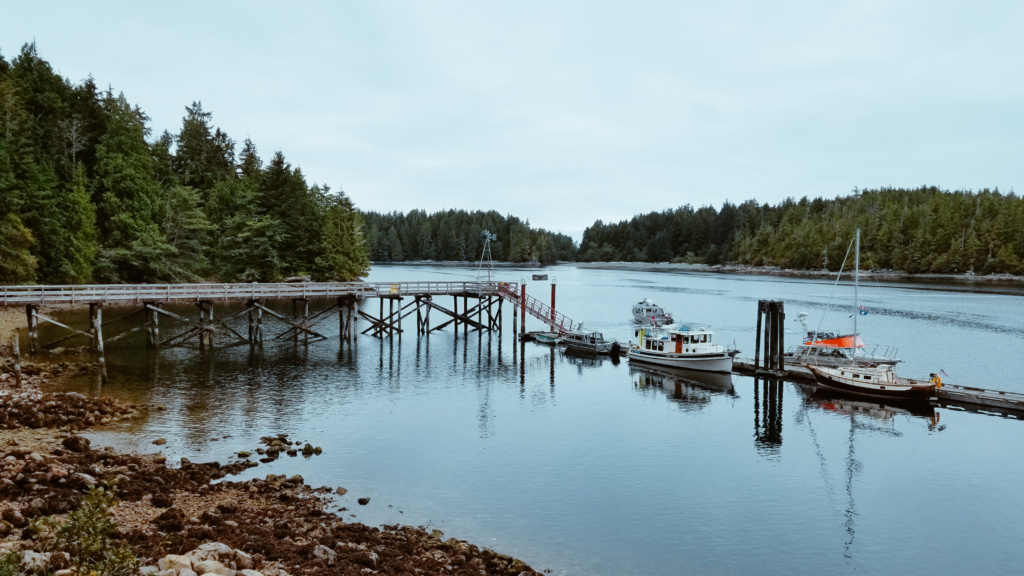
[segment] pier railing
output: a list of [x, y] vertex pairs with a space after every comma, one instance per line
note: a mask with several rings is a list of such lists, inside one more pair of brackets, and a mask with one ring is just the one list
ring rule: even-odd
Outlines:
[[[186, 302], [230, 300], [264, 300], [268, 299], [354, 296], [360, 298], [397, 297], [411, 295], [498, 294], [500, 282], [303, 282], [299, 283], [234, 283], [212, 284], [125, 284], [103, 285], [24, 285], [0, 287], [0, 305], [101, 303]], [[500, 283], [514, 290], [516, 283]]]
[[582, 323], [576, 322], [531, 295], [526, 295], [525, 301], [519, 302], [524, 298], [518, 293], [516, 283], [498, 283], [497, 290], [498, 295], [516, 305], [524, 307], [527, 313], [548, 325], [552, 330], [561, 334], [576, 331], [582, 327]]

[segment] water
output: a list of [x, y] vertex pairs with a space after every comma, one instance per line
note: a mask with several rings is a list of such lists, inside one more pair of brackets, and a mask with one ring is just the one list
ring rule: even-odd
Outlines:
[[[336, 339], [306, 346], [280, 341], [269, 343], [262, 355], [250, 354], [248, 347], [220, 348], [203, 357], [194, 349], [166, 349], [150, 354], [139, 344], [107, 347], [111, 379], [104, 391], [167, 407], [124, 431], [97, 432], [95, 441], [152, 453], [156, 437], [169, 440], [161, 450], [173, 457], [227, 461], [236, 450], [252, 450], [261, 436], [282, 432], [325, 449], [320, 457], [283, 458], [248, 474], [299, 473], [312, 485], [345, 486], [350, 492], [338, 501], [345, 518], [363, 523], [424, 525], [515, 556], [554, 574], [807, 573], [985, 573], [1019, 571], [1019, 545], [1024, 538], [1024, 492], [1019, 489], [1024, 463], [1015, 450], [1024, 442], [1024, 423], [1014, 419], [947, 409], [886, 409], [871, 403], [829, 401], [794, 383], [771, 384], [746, 377], [666, 376], [631, 368], [628, 362], [571, 357], [541, 345], [512, 343], [510, 307], [505, 306], [505, 335], [443, 332], [415, 338], [415, 315], [406, 318], [407, 335], [391, 342], [361, 336], [354, 348], [341, 347]], [[858, 319], [866, 342], [900, 347], [900, 374], [917, 377], [942, 368], [951, 382], [1022, 392], [1022, 290], [1016, 287], [970, 287], [902, 283], [861, 286], [860, 299], [870, 313]], [[590, 328], [626, 341], [634, 335], [628, 309], [646, 296], [682, 319], [711, 323], [718, 339], [752, 353], [757, 299], [785, 300], [788, 342], [800, 335], [795, 312], [806, 311], [813, 327], [825, 312], [824, 328], [849, 329], [848, 288], [825, 281], [732, 275], [676, 274], [591, 270], [562, 266], [541, 271], [558, 278], [558, 309]], [[474, 279], [471, 270], [410, 266], [380, 266], [373, 269], [370, 281]], [[528, 291], [545, 301], [551, 296], [548, 282], [529, 282]], [[498, 270], [498, 278], [518, 282], [536, 270]], [[336, 322], [327, 321], [323, 330], [336, 335]], [[372, 497], [367, 507], [355, 504], [358, 497]], [[364, 308], [376, 315], [376, 301]]]

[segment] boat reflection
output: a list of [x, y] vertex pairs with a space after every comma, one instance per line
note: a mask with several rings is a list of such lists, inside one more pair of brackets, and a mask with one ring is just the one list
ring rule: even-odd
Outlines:
[[711, 402], [713, 396], [718, 395], [737, 397], [731, 374], [700, 371], [679, 368], [630, 364], [630, 373], [634, 387], [639, 391], [663, 390], [668, 393], [668, 399], [685, 408], [699, 408]]
[[919, 402], [875, 401], [818, 387], [808, 386], [797, 386], [803, 393], [805, 405], [818, 408], [828, 412], [861, 416], [875, 422], [892, 422], [896, 416], [904, 416], [918, 418], [928, 421], [930, 429], [938, 425], [939, 413], [934, 407]]

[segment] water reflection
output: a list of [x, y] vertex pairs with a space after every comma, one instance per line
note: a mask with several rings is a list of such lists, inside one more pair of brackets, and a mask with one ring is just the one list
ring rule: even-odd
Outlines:
[[711, 402], [713, 396], [725, 396], [737, 398], [731, 375], [678, 368], [646, 366], [630, 363], [630, 375], [635, 388], [642, 393], [655, 390], [666, 392], [669, 400], [685, 410], [700, 409]]
[[782, 443], [783, 411], [783, 398], [782, 387], [784, 383], [777, 379], [766, 379], [762, 382], [754, 378], [754, 404], [755, 442], [759, 455], [774, 458], [779, 456]]

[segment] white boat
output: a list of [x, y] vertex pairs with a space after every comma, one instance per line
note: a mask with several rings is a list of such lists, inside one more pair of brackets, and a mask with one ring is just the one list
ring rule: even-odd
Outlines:
[[661, 307], [645, 298], [633, 306], [632, 313], [635, 320], [643, 324], [655, 326], [664, 326], [673, 323], [672, 315]]
[[893, 365], [901, 361], [896, 357], [897, 349], [893, 347], [880, 345], [867, 348], [857, 333], [843, 334], [827, 331], [809, 330], [806, 323], [807, 314], [801, 311], [798, 315], [804, 334], [800, 344], [788, 348], [784, 360], [787, 371], [813, 376], [810, 367], [835, 367], [848, 364], [855, 360], [857, 364], [866, 366]]
[[[897, 376], [895, 372], [895, 362], [862, 362], [855, 352], [844, 358], [816, 365], [808, 363], [807, 367], [814, 377], [820, 387], [844, 393], [874, 398], [883, 398], [893, 400], [928, 400], [933, 396], [938, 384], [938, 378], [933, 375], [932, 381], [916, 380]], [[853, 319], [853, 350], [859, 342], [857, 335], [857, 317], [864, 313], [858, 304], [860, 229], [857, 229], [855, 240], [855, 261]]]
[[648, 335], [645, 328], [638, 332], [640, 338], [638, 344], [630, 346], [628, 357], [632, 361], [643, 362], [656, 365], [714, 372], [732, 372], [733, 357], [738, 352], [713, 343], [713, 332], [706, 326], [694, 324], [684, 324], [662, 335]]
[[587, 353], [592, 354], [611, 354], [618, 355], [620, 347], [617, 341], [611, 340], [606, 340], [602, 334], [598, 332], [570, 332], [562, 335], [560, 344], [570, 351]]
[[554, 332], [546, 332], [541, 331], [537, 332], [530, 332], [526, 334], [537, 343], [554, 346], [561, 342], [562, 338], [561, 334]]

